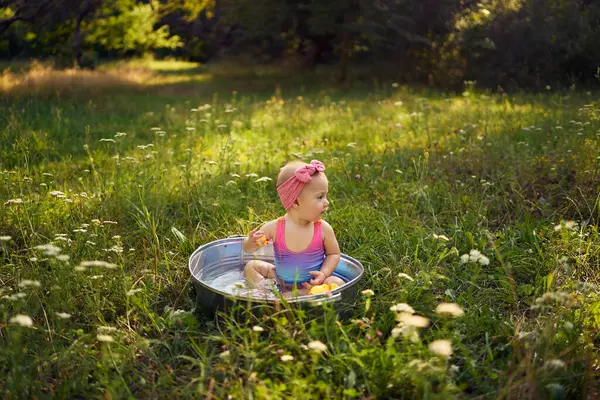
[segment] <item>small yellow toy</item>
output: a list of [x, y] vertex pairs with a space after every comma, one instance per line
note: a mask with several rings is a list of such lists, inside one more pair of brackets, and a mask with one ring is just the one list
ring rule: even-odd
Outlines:
[[269, 244], [269, 240], [267, 236], [262, 236], [262, 237], [258, 239], [257, 243], [259, 247], [263, 247]]
[[333, 290], [339, 287], [337, 284], [333, 283], [331, 284], [327, 284], [317, 285], [312, 287], [309, 293], [309, 295], [320, 294]]

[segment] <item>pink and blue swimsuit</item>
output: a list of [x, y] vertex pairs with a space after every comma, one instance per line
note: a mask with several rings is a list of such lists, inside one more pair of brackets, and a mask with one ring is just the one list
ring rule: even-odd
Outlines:
[[314, 222], [314, 232], [312, 240], [307, 248], [300, 252], [294, 252], [289, 250], [285, 243], [285, 219], [282, 217], [278, 219], [276, 231], [276, 237], [273, 244], [274, 248], [274, 259], [278, 278], [286, 284], [291, 285], [295, 284], [299, 285], [304, 282], [309, 282], [312, 278], [308, 271], [320, 271], [325, 257], [325, 250], [323, 242], [322, 229], [322, 225], [321, 220]]

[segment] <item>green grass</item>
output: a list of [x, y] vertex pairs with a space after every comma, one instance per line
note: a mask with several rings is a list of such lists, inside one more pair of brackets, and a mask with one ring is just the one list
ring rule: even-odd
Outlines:
[[[275, 72], [227, 77], [205, 66], [115, 63], [100, 69], [118, 74], [126, 68], [148, 68], [152, 73], [131, 83], [110, 85], [89, 93], [72, 84], [58, 94], [53, 89], [7, 92], [0, 99], [0, 236], [11, 236], [0, 241], [0, 394], [8, 398], [228, 398], [511, 398], [593, 398], [598, 395], [600, 327], [598, 201], [600, 106], [595, 95], [582, 92], [509, 95], [471, 91], [455, 94], [401, 86], [375, 80], [356, 82], [344, 88], [330, 86], [327, 70], [289, 76]], [[310, 314], [289, 307], [257, 315], [237, 311], [214, 318], [197, 313], [186, 260], [200, 244], [247, 231], [282, 213], [272, 181], [255, 182], [261, 176], [274, 178], [280, 166], [294, 158], [323, 160], [330, 182], [331, 209], [326, 218], [335, 229], [343, 252], [361, 260], [366, 270], [359, 288], [374, 290], [374, 297], [359, 294], [349, 319], [340, 319], [328, 309]], [[396, 325], [392, 304], [407, 303], [432, 322], [414, 340], [391, 334]], [[454, 352], [448, 360], [429, 351], [428, 344], [437, 339], [450, 339]], [[465, 314], [457, 319], [434, 313], [440, 302], [459, 303]], [[117, 267], [77, 270], [81, 261], [105, 260]], [[490, 262], [461, 262], [462, 255], [477, 248]], [[33, 327], [24, 327], [11, 320], [18, 313], [32, 317]], [[327, 345], [326, 353], [313, 352], [305, 346], [316, 339]], [[579, 224], [570, 229], [554, 227], [572, 219]], [[51, 243], [61, 248], [58, 253], [36, 247]], [[295, 360], [281, 361], [281, 355], [292, 355]]]

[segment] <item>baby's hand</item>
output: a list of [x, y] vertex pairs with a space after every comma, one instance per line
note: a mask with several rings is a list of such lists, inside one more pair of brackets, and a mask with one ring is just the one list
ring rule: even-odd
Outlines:
[[262, 247], [268, 244], [270, 240], [270, 238], [261, 231], [259, 230], [253, 230], [249, 233], [248, 238], [249, 242], [251, 243], [258, 248]]
[[325, 274], [324, 274], [320, 271], [309, 271], [309, 275], [310, 273], [314, 278], [310, 280], [310, 285], [314, 286], [322, 284], [326, 278]]

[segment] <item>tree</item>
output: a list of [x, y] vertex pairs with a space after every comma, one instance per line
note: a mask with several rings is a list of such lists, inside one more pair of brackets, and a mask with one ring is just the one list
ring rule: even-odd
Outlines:
[[252, 44], [270, 50], [274, 48], [284, 52], [291, 52], [306, 59], [306, 64], [311, 65], [324, 60], [327, 54], [336, 54], [340, 66], [339, 81], [346, 80], [348, 63], [351, 56], [358, 53], [372, 53], [391, 48], [399, 42], [410, 42], [429, 43], [427, 39], [416, 32], [415, 23], [406, 10], [405, 3], [413, 3], [417, 0], [396, 1], [392, 0], [263, 0], [259, 2], [255, 0], [222, 0], [223, 22], [229, 24], [238, 23], [241, 27], [238, 34], [238, 44]]
[[81, 1], [73, 0], [1, 0], [0, 7], [9, 10], [14, 13], [12, 17], [0, 21], [0, 34], [7, 30], [13, 22], [22, 21], [35, 26], [39, 30], [53, 30], [56, 26], [73, 23], [73, 53], [76, 65], [80, 65], [82, 52], [81, 47], [82, 38], [81, 25], [85, 18], [93, 16], [104, 0], [85, 0]]
[[116, 52], [121, 55], [131, 53], [142, 54], [152, 49], [166, 48], [173, 49], [182, 46], [181, 39], [177, 36], [171, 36], [169, 26], [164, 24], [155, 30], [155, 26], [159, 21], [158, 2], [153, 2], [146, 4], [129, 0], [122, 0], [107, 4], [101, 10], [101, 14], [85, 25], [86, 34], [86, 42], [90, 45], [99, 45], [107, 50]]
[[83, 44], [90, 46], [98, 46], [108, 51], [114, 51], [119, 54], [132, 53], [142, 53], [154, 48], [174, 48], [181, 45], [179, 37], [170, 35], [168, 26], [164, 25], [154, 29], [159, 17], [158, 1], [116, 0], [107, 1], [101, 0], [0, 0], [0, 10], [5, 10], [6, 17], [0, 21], [0, 35], [14, 23], [20, 21], [29, 24], [34, 36], [46, 38], [55, 49], [67, 37], [72, 37], [72, 54], [76, 65], [82, 65]]
[[34, 0], [30, 1], [26, 0], [2, 0], [0, 3], [0, 9], [6, 10], [5, 14], [6, 18], [0, 20], [0, 35], [4, 33], [12, 24], [18, 21], [32, 22], [38, 19], [47, 9], [51, 8], [51, 0]]

